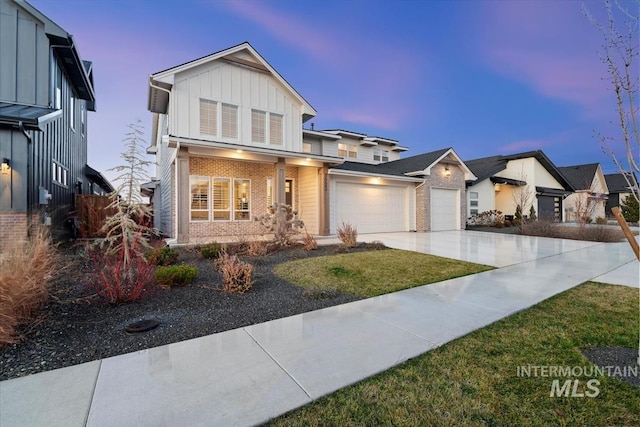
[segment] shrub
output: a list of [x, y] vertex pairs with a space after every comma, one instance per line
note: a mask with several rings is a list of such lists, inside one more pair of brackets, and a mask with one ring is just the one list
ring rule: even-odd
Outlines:
[[156, 280], [164, 286], [184, 286], [193, 282], [197, 276], [197, 269], [195, 266], [185, 265], [175, 265], [171, 266], [162, 266], [157, 269], [156, 274]]
[[311, 235], [307, 232], [303, 237], [302, 241], [303, 245], [303, 248], [307, 251], [315, 250], [318, 248], [318, 244], [316, 239]]
[[229, 293], [244, 293], [250, 290], [254, 284], [253, 277], [253, 266], [250, 264], [239, 260], [236, 255], [230, 255], [226, 253], [222, 253], [216, 261], [216, 263], [223, 276], [223, 289]]
[[[136, 255], [129, 259], [124, 254], [124, 248], [120, 248], [118, 252], [113, 254], [88, 247], [89, 255], [94, 266], [94, 270], [87, 274], [87, 280], [98, 296], [110, 304], [114, 305], [138, 300], [156, 288], [155, 268], [141, 255]], [[137, 241], [133, 239], [132, 250], [136, 250]]]
[[349, 223], [345, 223], [344, 220], [337, 229], [337, 233], [338, 237], [346, 248], [353, 248], [357, 246], [357, 235], [358, 235], [356, 227]]
[[252, 241], [247, 244], [246, 254], [249, 256], [263, 256], [268, 254], [269, 248], [266, 242], [256, 241]]
[[[501, 211], [495, 210], [485, 211], [475, 215], [471, 216], [468, 220], [468, 224], [474, 226], [496, 226], [497, 223], [504, 221], [504, 216]], [[517, 217], [517, 210], [516, 212], [516, 219]]]
[[537, 220], [536, 210], [535, 209], [533, 205], [531, 205], [529, 212], [529, 221], [533, 221]]
[[505, 220], [504, 222], [504, 226], [506, 227], [510, 227], [512, 226], [512, 222], [509, 220]]
[[601, 225], [603, 225], [607, 223], [607, 221], [604, 217], [600, 217], [600, 216], [596, 218], [596, 224]]
[[305, 297], [310, 299], [317, 300], [327, 299], [336, 297], [338, 293], [336, 287], [326, 286], [314, 285], [305, 289], [304, 294]]
[[258, 217], [254, 217], [254, 221], [259, 221], [266, 231], [274, 234], [273, 242], [278, 246], [289, 246], [292, 242], [291, 236], [300, 232], [304, 226], [304, 222], [297, 217], [298, 213], [290, 205], [275, 203], [268, 207], [266, 213]]
[[599, 242], [616, 242], [620, 241], [624, 237], [620, 230], [602, 226], [593, 226], [591, 227], [587, 227], [576, 230], [577, 234], [576, 238], [580, 240]]
[[364, 246], [366, 249], [373, 250], [382, 250], [387, 249], [386, 245], [381, 241], [377, 240], [367, 243], [365, 243]]
[[541, 220], [537, 220], [539, 221], [530, 222], [523, 224], [520, 229], [520, 233], [525, 235], [543, 237], [559, 237], [558, 225], [551, 221]]
[[640, 205], [633, 195], [629, 195], [620, 204], [621, 213], [626, 221], [632, 223], [637, 223], [640, 219]]
[[515, 213], [514, 215], [514, 219], [518, 221], [518, 224], [522, 223], [523, 218], [522, 211], [522, 207], [518, 204], [516, 207]]
[[504, 223], [503, 221], [500, 221], [496, 222], [494, 226], [497, 228], [502, 228], [504, 227]]
[[220, 254], [223, 250], [222, 246], [218, 243], [217, 242], [213, 242], [213, 243], [202, 246], [200, 251], [202, 256], [207, 259], [216, 259]]
[[0, 256], [0, 346], [16, 342], [19, 338], [15, 329], [20, 325], [32, 321], [37, 311], [48, 298], [48, 284], [56, 271], [60, 269], [59, 257], [47, 234], [43, 232], [35, 235], [28, 241], [16, 243], [4, 249]]
[[145, 257], [148, 262], [153, 265], [165, 266], [169, 265], [173, 263], [177, 260], [178, 256], [178, 252], [171, 248], [167, 246], [163, 247], [157, 248], [147, 254]]

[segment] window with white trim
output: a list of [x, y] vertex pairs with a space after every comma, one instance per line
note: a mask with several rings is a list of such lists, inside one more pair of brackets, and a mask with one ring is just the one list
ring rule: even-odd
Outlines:
[[200, 120], [199, 124], [200, 128], [200, 133], [202, 134], [236, 140], [238, 139], [238, 107], [234, 105], [228, 104], [206, 99], [200, 99], [199, 108]]
[[231, 207], [230, 203], [231, 187], [231, 178], [213, 178], [213, 221], [227, 221], [231, 220]]
[[273, 204], [273, 189], [272, 178], [268, 176], [266, 185], [267, 187], [266, 193], [267, 201], [267, 206], [272, 206]]
[[192, 176], [190, 179], [191, 203], [190, 204], [190, 215], [191, 221], [209, 221], [209, 183], [210, 185], [209, 177]]
[[284, 116], [272, 113], [269, 113], [269, 130], [268, 128], [269, 136], [269, 143], [273, 145], [283, 145], [283, 117]]
[[68, 170], [64, 167], [55, 161], [52, 161], [52, 182], [66, 187], [68, 184]]
[[227, 104], [222, 104], [222, 108], [221, 112], [222, 118], [222, 137], [227, 138], [234, 139], [238, 139], [238, 107], [233, 105]]
[[72, 93], [70, 96], [69, 103], [69, 124], [71, 129], [75, 131], [75, 119], [76, 121], [75, 114], [75, 98]]
[[259, 143], [264, 143], [268, 142], [271, 145], [283, 145], [284, 141], [284, 116], [278, 114], [257, 110], [251, 110], [252, 131], [251, 134], [252, 142]]
[[234, 220], [238, 221], [240, 220], [245, 221], [250, 220], [250, 180], [246, 179], [234, 179]]
[[389, 161], [389, 152], [388, 150], [378, 149], [374, 149], [374, 153], [373, 158], [374, 161], [387, 162]]
[[357, 158], [357, 146], [355, 146], [344, 144], [338, 144], [338, 156], [345, 158]]
[[470, 192], [470, 215], [477, 215], [478, 213], [478, 200], [479, 196], [478, 192]]
[[210, 135], [217, 136], [217, 102], [203, 99], [200, 99], [200, 133]]

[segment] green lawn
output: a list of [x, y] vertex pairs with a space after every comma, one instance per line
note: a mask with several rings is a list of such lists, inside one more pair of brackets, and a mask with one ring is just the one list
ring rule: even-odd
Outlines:
[[274, 272], [286, 280], [304, 287], [334, 288], [341, 292], [367, 297], [375, 296], [404, 289], [489, 270], [493, 267], [408, 251], [392, 249], [343, 254], [295, 260], [278, 265]]
[[588, 282], [529, 309], [461, 338], [385, 372], [328, 396], [275, 420], [273, 426], [357, 426], [371, 425], [424, 426], [472, 426], [483, 425], [506, 426], [635, 426], [640, 418], [640, 390], [613, 378], [599, 377], [599, 397], [549, 397], [553, 378], [545, 377], [531, 378], [517, 377], [517, 367], [531, 365], [590, 366], [590, 362], [579, 351], [584, 348], [602, 346], [637, 348], [639, 324], [638, 313], [638, 291], [630, 288]]

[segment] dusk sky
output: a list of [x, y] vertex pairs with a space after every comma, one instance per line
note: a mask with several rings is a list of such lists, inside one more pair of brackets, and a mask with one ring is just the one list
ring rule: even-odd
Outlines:
[[[542, 149], [557, 166], [601, 162], [605, 173], [617, 172], [611, 160], [603, 152], [593, 130], [616, 137], [620, 129], [608, 123], [616, 120], [615, 99], [599, 54], [604, 37], [580, 10], [583, 4], [603, 23], [607, 15], [601, 1], [382, 1], [364, 0], [342, 1], [219, 1], [33, 0], [29, 2], [75, 37], [82, 58], [93, 61], [98, 111], [89, 115], [89, 164], [111, 178], [108, 168], [120, 164], [119, 155], [127, 125], [141, 119], [149, 136], [152, 115], [146, 110], [148, 75], [247, 41], [318, 111], [314, 129], [343, 129], [395, 139], [410, 149], [404, 157], [451, 146], [465, 160], [497, 154], [506, 154]], [[637, 3], [627, 0], [622, 3], [637, 10]]]

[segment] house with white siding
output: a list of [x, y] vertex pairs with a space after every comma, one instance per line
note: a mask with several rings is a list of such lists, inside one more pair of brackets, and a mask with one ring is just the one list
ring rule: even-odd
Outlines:
[[148, 85], [148, 109], [152, 114], [152, 139], [148, 152], [156, 156], [157, 178], [152, 187], [156, 227], [179, 243], [199, 243], [235, 236], [250, 237], [263, 233], [261, 225], [252, 219], [265, 213], [268, 206], [276, 202], [293, 205], [310, 234], [332, 235], [342, 221], [352, 222], [360, 232], [404, 231], [463, 228], [466, 215], [465, 184], [476, 178], [451, 147], [402, 160], [399, 155], [408, 150], [393, 139], [337, 129], [320, 130], [304, 125], [316, 115], [316, 110], [247, 42], [150, 75]]
[[575, 191], [567, 197], [564, 204], [565, 214], [566, 221], [580, 221], [580, 216], [587, 217], [583, 219], [589, 222], [596, 222], [597, 218], [605, 219], [605, 208], [609, 193], [607, 183], [600, 164], [598, 163], [578, 165], [559, 167], [559, 171], [563, 174], [573, 187]]
[[477, 177], [477, 181], [469, 181], [467, 185], [466, 200], [470, 215], [492, 210], [499, 210], [505, 215], [515, 215], [517, 200], [522, 200], [521, 193], [527, 194], [528, 205], [522, 207], [523, 214], [527, 216], [532, 205], [538, 217], [558, 221], [564, 221], [566, 216], [563, 206], [564, 200], [574, 192], [574, 188], [548, 157], [540, 150], [508, 155], [499, 155], [465, 161], [467, 165]]

